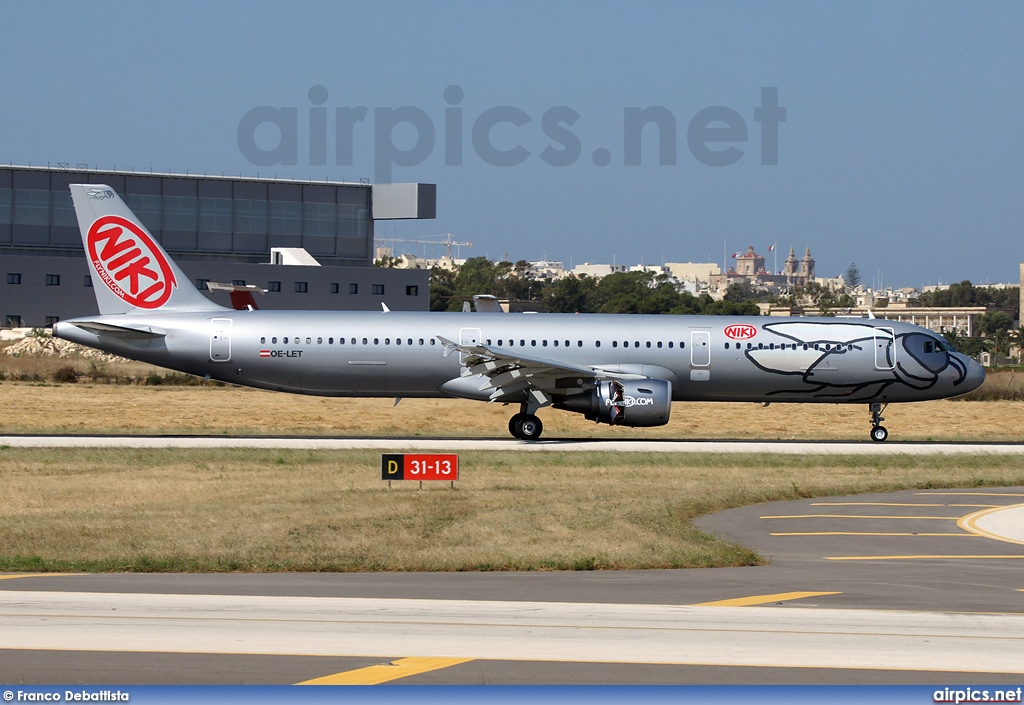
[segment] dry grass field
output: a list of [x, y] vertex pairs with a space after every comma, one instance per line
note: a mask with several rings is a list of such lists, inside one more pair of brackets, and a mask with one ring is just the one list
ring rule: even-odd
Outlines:
[[[378, 452], [81, 449], [52, 451], [0, 447], [0, 570], [274, 571], [639, 569], [757, 564], [761, 559], [750, 551], [699, 532], [690, 520], [718, 509], [766, 501], [920, 487], [1021, 485], [1024, 475], [1017, 459], [988, 457], [797, 457], [732, 455], [697, 457], [668, 454], [473, 452], [461, 454], [462, 478], [454, 490], [438, 483], [417, 492], [415, 483], [399, 483], [390, 492], [379, 479]], [[0, 433], [107, 433], [507, 437], [506, 421], [516, 408], [454, 400], [405, 400], [395, 409], [391, 399], [325, 399], [222, 386], [157, 386], [89, 383], [65, 384], [3, 381], [0, 385]], [[675, 404], [670, 425], [651, 429], [609, 428], [561, 411], [541, 410], [547, 437], [762, 439], [867, 439], [868, 413], [864, 405]], [[1023, 401], [941, 401], [891, 406], [885, 413], [892, 440], [1020, 441]]]
[[[508, 437], [507, 420], [518, 408], [469, 401], [406, 399], [393, 408], [394, 399], [351, 399], [308, 397], [233, 387], [206, 387], [5, 382], [0, 385], [0, 433], [107, 433], [404, 436], [471, 436]], [[752, 403], [675, 403], [669, 425], [647, 429], [614, 428], [589, 422], [578, 415], [545, 408], [539, 414], [545, 424], [545, 438], [572, 437], [714, 439], [810, 439], [867, 440], [870, 426], [867, 405], [807, 404], [777, 404], [766, 408]], [[963, 402], [946, 401], [891, 405], [884, 413], [891, 440], [1021, 441], [1024, 401]]]
[[756, 457], [735, 455], [696, 457], [671, 454], [463, 452], [457, 485], [398, 483], [390, 490], [379, 478], [379, 453], [322, 451], [73, 449], [55, 452], [0, 447], [0, 570], [57, 571], [102, 570], [163, 571], [592, 570], [754, 565], [762, 560], [751, 552], [702, 533], [691, 524], [693, 517], [727, 507], [774, 500], [913, 487], [1024, 485], [1024, 472], [1016, 459], [985, 457]]

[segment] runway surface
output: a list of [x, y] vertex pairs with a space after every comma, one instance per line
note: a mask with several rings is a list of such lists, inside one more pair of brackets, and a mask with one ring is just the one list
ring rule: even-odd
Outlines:
[[769, 567], [738, 569], [553, 573], [373, 574], [285, 574], [0, 576], [0, 682], [45, 683], [849, 683], [1014, 684], [1024, 679], [1024, 488], [911, 491], [769, 504], [732, 510], [701, 519], [700, 528], [738, 540], [772, 558]]
[[150, 436], [0, 435], [0, 446], [57, 448], [62, 447], [206, 448], [339, 449], [450, 451], [473, 450], [508, 451], [583, 451], [708, 453], [768, 453], [790, 455], [928, 455], [933, 454], [956, 455], [980, 454], [1001, 455], [1024, 455], [1024, 443], [990, 443], [870, 442], [703, 440], [658, 440], [552, 439], [530, 442], [513, 439], [433, 438], [398, 438], [308, 437]]

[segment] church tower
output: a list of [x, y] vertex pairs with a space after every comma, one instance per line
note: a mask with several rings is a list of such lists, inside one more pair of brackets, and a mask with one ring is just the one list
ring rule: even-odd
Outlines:
[[804, 256], [800, 264], [800, 276], [804, 278], [805, 283], [813, 280], [815, 276], [815, 261], [811, 255], [810, 248], [808, 245]]
[[789, 254], [784, 264], [783, 275], [790, 277], [795, 277], [799, 275], [798, 265], [798, 261], [795, 255], [795, 250], [792, 245]]

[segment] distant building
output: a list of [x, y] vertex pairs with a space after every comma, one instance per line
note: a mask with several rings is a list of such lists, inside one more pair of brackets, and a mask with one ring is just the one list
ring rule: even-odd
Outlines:
[[[434, 218], [436, 194], [434, 184], [372, 184], [179, 174], [155, 174], [56, 167], [0, 167], [0, 270], [1, 323], [8, 327], [43, 327], [62, 319], [97, 314], [91, 269], [88, 264], [68, 186], [73, 183], [107, 184], [115, 190], [198, 288], [219, 304], [228, 305], [228, 295], [207, 293], [206, 282], [249, 284], [268, 291], [256, 303], [264, 309], [379, 309], [382, 301], [394, 310], [427, 310], [429, 306], [429, 274], [372, 267], [374, 220]], [[272, 260], [271, 251], [278, 250], [279, 258]]]
[[[709, 277], [711, 287], [723, 294], [733, 283], [748, 284], [754, 289], [780, 291], [805, 286], [808, 282], [815, 281], [815, 262], [808, 246], [802, 260], [796, 260], [794, 246], [790, 251], [781, 273], [769, 272], [765, 267], [765, 257], [755, 252], [754, 247], [749, 245], [747, 252], [734, 254], [735, 265], [726, 272]], [[826, 286], [835, 284], [821, 282]]]
[[615, 273], [626, 272], [630, 269], [627, 265], [609, 264], [594, 264], [588, 262], [575, 266], [571, 271], [572, 274], [578, 277], [583, 275], [599, 278]]

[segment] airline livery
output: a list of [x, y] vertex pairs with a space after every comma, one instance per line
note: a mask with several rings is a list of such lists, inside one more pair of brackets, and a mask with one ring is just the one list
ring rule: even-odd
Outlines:
[[888, 437], [881, 414], [885, 404], [948, 398], [980, 387], [986, 374], [976, 361], [955, 352], [941, 336], [919, 326], [870, 318], [773, 318], [708, 316], [390, 312], [236, 310], [211, 303], [192, 284], [110, 186], [99, 185], [70, 186], [93, 279], [100, 314], [58, 322], [52, 329], [56, 336], [117, 355], [224, 382], [300, 394], [353, 397], [452, 397], [520, 405], [508, 424], [511, 435], [524, 440], [540, 439], [543, 425], [535, 412], [546, 406], [578, 413], [598, 423], [639, 427], [667, 424], [673, 401], [807, 402], [863, 404], [870, 408], [872, 440], [883, 441]]

